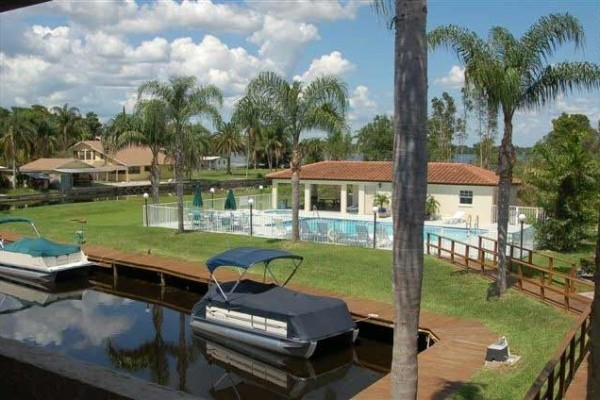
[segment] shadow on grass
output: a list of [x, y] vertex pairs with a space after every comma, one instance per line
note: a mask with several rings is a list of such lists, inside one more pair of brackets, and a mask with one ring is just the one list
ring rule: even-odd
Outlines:
[[441, 389], [432, 395], [431, 399], [436, 400], [440, 400], [447, 399], [451, 397], [456, 399], [471, 400], [484, 400], [482, 385], [468, 382], [458, 381], [445, 381]]

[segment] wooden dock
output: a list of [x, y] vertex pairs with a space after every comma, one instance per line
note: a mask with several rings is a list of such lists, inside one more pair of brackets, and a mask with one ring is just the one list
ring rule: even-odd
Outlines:
[[[483, 367], [487, 347], [498, 339], [498, 335], [479, 322], [455, 317], [450, 317], [422, 311], [420, 317], [420, 327], [433, 333], [439, 340], [435, 345], [419, 354], [419, 399], [438, 399], [445, 398], [469, 382], [470, 378]], [[90, 260], [102, 267], [113, 269], [113, 280], [118, 280], [119, 268], [130, 268], [156, 273], [161, 282], [168, 282], [169, 276], [207, 284], [210, 276], [206, 268], [199, 263], [149, 254], [135, 254], [97, 246], [85, 245], [84, 249]], [[292, 289], [311, 294], [334, 296], [341, 298], [347, 303], [351, 313], [357, 319], [368, 319], [372, 322], [393, 327], [393, 306], [386, 303], [344, 296], [335, 295], [326, 291], [299, 285], [289, 284]], [[382, 399], [390, 397], [391, 383], [389, 373], [357, 395], [357, 399]], [[219, 279], [230, 280], [239, 278], [237, 273], [223, 269], [217, 273]], [[7, 241], [18, 239], [18, 235], [5, 233], [4, 237]], [[368, 317], [375, 314], [379, 317]]]
[[[420, 327], [433, 333], [439, 340], [433, 347], [419, 354], [419, 399], [436, 399], [445, 398], [468, 382], [471, 377], [484, 366], [484, 360], [487, 347], [499, 337], [479, 322], [455, 317], [449, 317], [422, 311], [420, 318]], [[134, 254], [93, 246], [84, 246], [90, 260], [102, 266], [116, 270], [118, 280], [118, 267], [135, 268], [155, 272], [166, 279], [170, 276], [206, 283], [210, 278], [206, 268], [197, 262], [192, 262], [153, 255]], [[393, 308], [390, 304], [368, 300], [336, 295], [346, 301], [353, 316], [357, 319], [364, 319], [375, 313], [378, 318], [368, 318], [372, 322], [393, 327]], [[390, 397], [390, 378], [389, 374], [357, 395], [357, 399], [381, 399]], [[322, 290], [294, 284], [289, 284], [291, 288], [310, 294], [334, 296], [333, 294]], [[218, 273], [218, 279], [237, 279], [239, 275], [231, 271], [223, 270]]]

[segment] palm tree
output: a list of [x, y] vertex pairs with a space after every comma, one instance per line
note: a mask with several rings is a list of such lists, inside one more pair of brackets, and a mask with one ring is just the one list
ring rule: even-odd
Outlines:
[[252, 157], [253, 168], [257, 169], [257, 161], [258, 153], [260, 149], [258, 145], [263, 137], [263, 129], [260, 117], [260, 111], [257, 104], [253, 102], [251, 98], [246, 96], [237, 102], [233, 113], [232, 120], [236, 125], [243, 127], [247, 137], [247, 157]]
[[166, 112], [173, 130], [173, 150], [175, 162], [175, 170], [176, 192], [178, 200], [178, 232], [184, 232], [183, 205], [183, 187], [185, 152], [184, 146], [186, 129], [188, 129], [192, 118], [196, 116], [203, 116], [211, 118], [216, 125], [220, 118], [217, 107], [222, 106], [222, 93], [215, 85], [198, 86], [196, 78], [192, 76], [172, 76], [167, 83], [154, 80], [145, 82], [138, 89], [138, 99], [147, 94], [164, 102]]
[[234, 153], [239, 153], [244, 151], [244, 143], [238, 126], [232, 122], [226, 123], [220, 122], [217, 126], [217, 132], [213, 135], [215, 149], [218, 153], [227, 157], [227, 174], [231, 176], [231, 155]]
[[134, 115], [129, 124], [129, 129], [120, 133], [116, 139], [116, 148], [122, 148], [134, 144], [148, 146], [152, 155], [150, 176], [152, 196], [154, 204], [159, 204], [160, 167], [158, 163], [158, 157], [162, 149], [168, 145], [170, 140], [170, 133], [168, 127], [168, 117], [166, 112], [165, 105], [162, 101], [155, 99], [138, 101]]
[[301, 167], [301, 150], [299, 144], [301, 133], [306, 130], [318, 129], [330, 132], [344, 128], [344, 118], [346, 109], [347, 95], [346, 85], [337, 78], [332, 76], [321, 76], [306, 86], [300, 81], [288, 82], [282, 77], [272, 72], [263, 72], [250, 82], [245, 95], [258, 105], [257, 109], [261, 111], [261, 117], [266, 121], [284, 127], [285, 131], [292, 139], [292, 157], [291, 161], [292, 179], [292, 240], [299, 241], [299, 174]]
[[29, 111], [31, 119], [36, 131], [33, 140], [33, 149], [32, 157], [37, 158], [47, 157], [55, 152], [56, 144], [56, 130], [53, 123], [53, 116], [47, 108], [41, 105], [32, 105]]
[[385, 15], [393, 14], [393, 26], [395, 30], [394, 120], [393, 171], [392, 193], [393, 199], [392, 209], [394, 234], [393, 245], [394, 337], [392, 368], [392, 398], [397, 399], [416, 399], [418, 383], [417, 343], [423, 271], [423, 231], [427, 185], [427, 49], [426, 29], [427, 0], [396, 0], [394, 9], [390, 1], [375, 0], [376, 10]]
[[202, 158], [212, 152], [212, 141], [211, 143], [212, 136], [211, 132], [201, 124], [198, 123], [193, 125], [186, 130], [185, 140], [186, 158], [186, 174], [189, 179], [191, 179], [193, 171], [201, 169], [202, 165]]
[[452, 25], [436, 28], [429, 35], [429, 42], [432, 48], [445, 47], [455, 52], [458, 58], [465, 65], [465, 85], [486, 97], [491, 108], [502, 110], [504, 125], [503, 137], [499, 151], [498, 240], [499, 251], [497, 289], [500, 296], [506, 291], [506, 269], [507, 261], [506, 250], [511, 188], [515, 158], [515, 151], [512, 143], [513, 127], [512, 122], [514, 114], [517, 110], [539, 107], [554, 99], [562, 93], [571, 92], [574, 88], [589, 89], [600, 87], [600, 66], [585, 62], [563, 62], [551, 65], [548, 61], [559, 46], [571, 41], [578, 47], [582, 46], [584, 37], [583, 27], [576, 18], [568, 14], [553, 14], [541, 18], [518, 40], [507, 29], [500, 27], [493, 27], [486, 42], [471, 31]]
[[10, 159], [12, 164], [13, 177], [12, 182], [13, 189], [16, 188], [17, 180], [17, 161], [20, 152], [26, 154], [31, 146], [35, 128], [28, 115], [26, 109], [13, 107], [11, 112], [1, 120], [0, 132], [2, 132], [2, 136], [0, 139], [0, 144], [3, 150], [5, 159]]
[[60, 132], [59, 141], [59, 147], [64, 156], [68, 156], [68, 148], [75, 142], [76, 138], [80, 137], [82, 130], [82, 126], [80, 113], [78, 107], [69, 107], [67, 102], [61, 107], [56, 106], [52, 108], [51, 112], [56, 115], [58, 130]]

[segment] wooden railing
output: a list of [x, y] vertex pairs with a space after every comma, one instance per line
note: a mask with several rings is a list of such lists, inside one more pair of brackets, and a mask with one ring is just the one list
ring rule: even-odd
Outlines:
[[[566, 311], [580, 314], [585, 311], [591, 299], [577, 293], [578, 288], [581, 291], [593, 291], [593, 283], [578, 278], [572, 274], [558, 272], [551, 268], [534, 264], [532, 256], [528, 256], [526, 261], [512, 256], [516, 250], [521, 250], [518, 246], [514, 246], [509, 249], [508, 259], [510, 264], [507, 273], [508, 277], [515, 280], [515, 286], [521, 291], [533, 297], [562, 308]], [[483, 245], [481, 237], [478, 242], [478, 246], [448, 238], [432, 233], [427, 233], [426, 252], [441, 258], [447, 259], [454, 264], [473, 270], [477, 270], [484, 276], [491, 279], [495, 279], [495, 271], [498, 258], [498, 247], [496, 242], [491, 250]]]
[[[529, 264], [535, 264], [533, 258], [546, 260], [542, 263], [538, 263], [535, 265], [552, 270], [561, 264], [567, 267], [572, 274], [576, 274], [577, 265], [575, 262], [550, 255], [538, 252], [509, 243], [507, 246], [507, 254], [509, 254], [511, 258], [518, 258], [523, 259], [523, 255], [526, 257]], [[489, 247], [491, 242], [493, 248], [497, 249], [498, 245], [496, 239], [483, 237], [479, 237], [479, 247]]]
[[552, 358], [546, 365], [537, 378], [525, 396], [523, 400], [551, 400], [564, 398], [565, 393], [577, 370], [589, 350], [590, 317], [591, 311], [589, 307], [580, 317], [575, 325], [569, 332]]

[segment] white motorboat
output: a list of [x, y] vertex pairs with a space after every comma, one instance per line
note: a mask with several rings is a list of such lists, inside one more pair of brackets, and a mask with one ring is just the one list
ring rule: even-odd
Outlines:
[[22, 217], [9, 217], [0, 219], [0, 224], [24, 222], [30, 224], [37, 237], [33, 238], [25, 237], [11, 243], [6, 244], [0, 239], [0, 275], [12, 280], [24, 282], [53, 282], [66, 280], [72, 277], [85, 274], [90, 263], [80, 246], [61, 244], [42, 238], [32, 220]]

